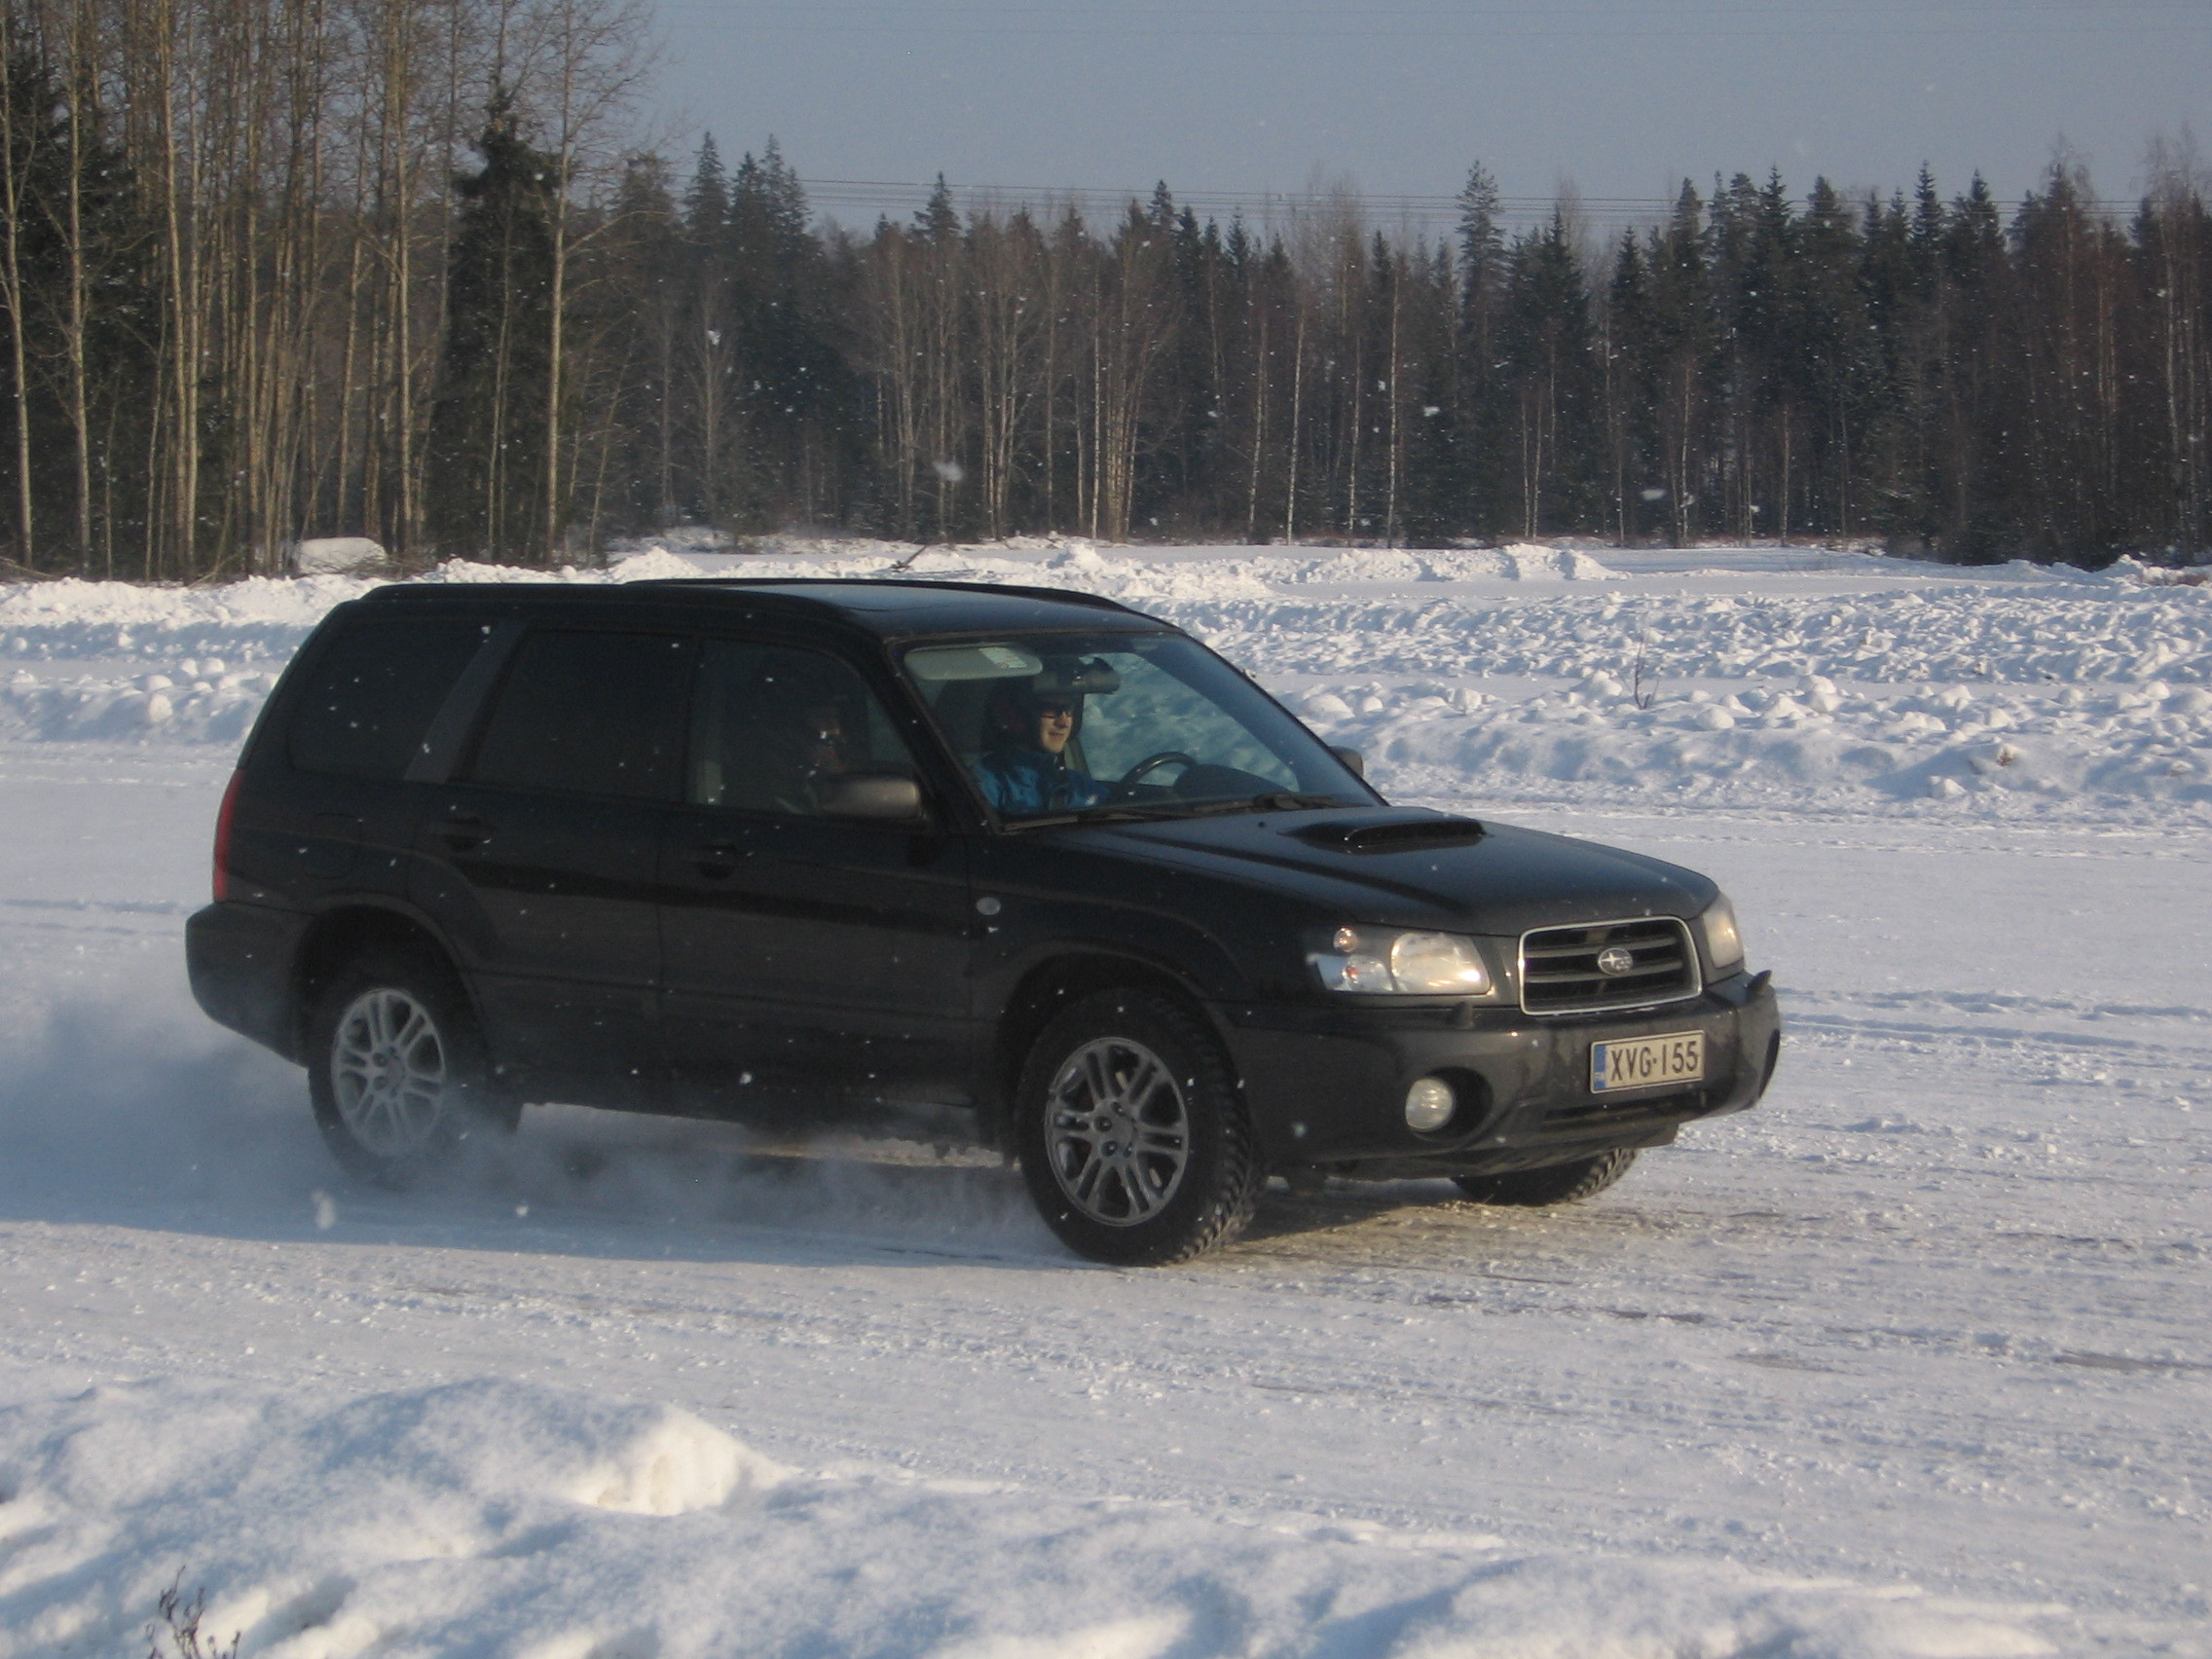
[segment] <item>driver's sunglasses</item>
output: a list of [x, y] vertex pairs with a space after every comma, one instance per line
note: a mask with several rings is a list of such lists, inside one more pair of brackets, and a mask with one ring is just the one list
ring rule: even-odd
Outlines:
[[1072, 718], [1075, 706], [1070, 702], [1046, 700], [1037, 704], [1038, 714], [1044, 718]]

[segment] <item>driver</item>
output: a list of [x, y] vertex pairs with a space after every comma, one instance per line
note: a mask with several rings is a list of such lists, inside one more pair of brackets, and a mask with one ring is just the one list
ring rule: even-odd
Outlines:
[[1110, 787], [1070, 764], [1067, 752], [1082, 723], [1085, 692], [1067, 688], [1081, 674], [1050, 667], [1030, 682], [1005, 683], [995, 691], [987, 710], [990, 744], [976, 765], [975, 775], [987, 800], [1002, 813], [1025, 814], [1085, 808], [1107, 800]]

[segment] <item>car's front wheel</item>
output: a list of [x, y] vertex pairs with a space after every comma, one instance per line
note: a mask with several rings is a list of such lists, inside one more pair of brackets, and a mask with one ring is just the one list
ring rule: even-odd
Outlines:
[[318, 996], [310, 1036], [310, 1091], [318, 1127], [339, 1163], [360, 1178], [387, 1185], [401, 1183], [447, 1160], [461, 1141], [495, 1127], [511, 1127], [516, 1114], [495, 1108], [485, 1052], [465, 995], [452, 970], [425, 951], [394, 950], [365, 954], [333, 977]]
[[1636, 1149], [1614, 1149], [1588, 1159], [1536, 1168], [1491, 1174], [1464, 1174], [1452, 1177], [1464, 1195], [1477, 1202], [1501, 1205], [1543, 1206], [1577, 1201], [1594, 1196], [1619, 1181], [1638, 1158]]
[[1252, 1132], [1227, 1058], [1197, 1015], [1168, 996], [1135, 989], [1101, 992], [1077, 1003], [1050, 1024], [1031, 1049], [1017, 1090], [1020, 1163], [1033, 1199], [1048, 1225], [1072, 1249], [1096, 1261], [1124, 1265], [1157, 1265], [1188, 1259], [1233, 1239], [1250, 1221], [1263, 1181]]

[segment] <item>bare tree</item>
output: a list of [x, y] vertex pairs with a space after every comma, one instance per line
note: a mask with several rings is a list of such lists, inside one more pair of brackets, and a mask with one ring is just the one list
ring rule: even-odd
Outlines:
[[987, 213], [972, 221], [970, 229], [969, 286], [973, 314], [981, 474], [979, 491], [985, 534], [995, 538], [1010, 535], [1013, 522], [1011, 496], [1018, 454], [1039, 381], [1034, 361], [1045, 327], [1038, 297], [1041, 256], [1038, 235], [1027, 214], [1018, 212], [1005, 222]]
[[864, 293], [866, 298], [868, 364], [875, 387], [878, 408], [876, 424], [882, 461], [890, 474], [898, 524], [906, 535], [916, 534], [918, 508], [916, 491], [920, 467], [925, 464], [922, 442], [923, 411], [922, 349], [917, 268], [922, 264], [921, 252], [903, 228], [881, 224], [866, 255]]
[[1137, 464], [1148, 391], [1161, 362], [1173, 344], [1177, 320], [1168, 276], [1169, 256], [1165, 227], [1155, 223], [1133, 205], [1101, 268], [1104, 279], [1100, 306], [1093, 324], [1095, 393], [1097, 413], [1097, 484], [1092, 532], [1113, 539], [1126, 539], [1130, 530]]
[[2137, 240], [2149, 269], [2151, 314], [2172, 493], [2174, 536], [2177, 547], [2192, 554], [2206, 546], [2207, 443], [2212, 440], [2212, 360], [2207, 360], [2208, 278], [2212, 278], [2212, 222], [2208, 222], [2204, 202], [2208, 175], [2192, 134], [2185, 131], [2179, 140], [2154, 139], [2146, 161], [2150, 182]]
[[589, 222], [578, 218], [583, 200], [608, 191], [619, 170], [634, 106], [653, 63], [650, 18], [644, 0], [527, 0], [514, 24], [512, 83], [519, 108], [543, 127], [554, 159], [549, 363], [546, 385], [542, 539], [549, 552], [559, 545], [567, 507], [562, 456], [569, 358], [565, 344], [573, 262], [579, 243], [608, 222], [604, 214]]
[[98, 114], [99, 37], [104, 7], [95, 0], [63, 3], [47, 14], [45, 32], [59, 79], [67, 153], [61, 201], [52, 208], [66, 266], [65, 291], [56, 323], [61, 342], [66, 409], [72, 437], [73, 527], [77, 570], [89, 575], [92, 557], [92, 444], [89, 389], [90, 372], [88, 347], [92, 282], [85, 218], [85, 184]]
[[0, 5], [0, 305], [6, 309], [12, 375], [12, 418], [16, 444], [18, 558], [25, 567], [35, 567], [37, 553], [32, 464], [31, 384], [25, 321], [26, 292], [21, 262], [22, 229], [34, 159], [32, 151], [40, 136], [30, 117], [37, 101], [18, 85], [18, 77], [34, 72], [33, 45], [22, 38], [13, 6]]

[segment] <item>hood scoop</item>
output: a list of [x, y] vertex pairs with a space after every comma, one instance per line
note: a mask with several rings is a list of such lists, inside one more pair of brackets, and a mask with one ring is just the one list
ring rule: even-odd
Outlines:
[[1487, 832], [1480, 821], [1437, 816], [1381, 821], [1322, 821], [1289, 831], [1303, 841], [1328, 850], [1356, 854], [1416, 853], [1467, 846], [1482, 839]]

